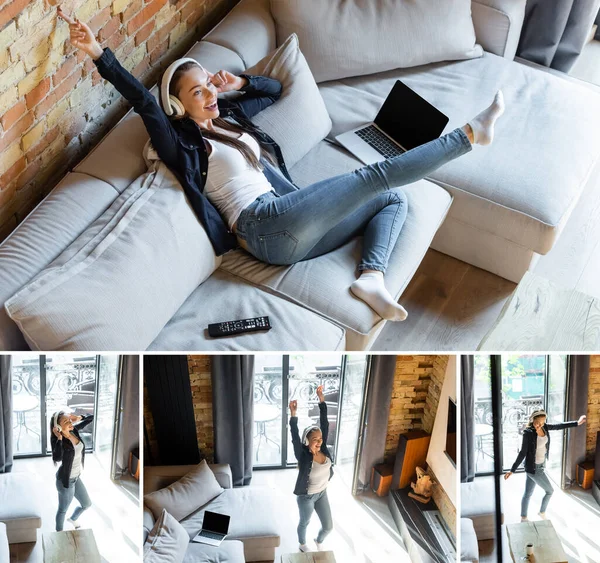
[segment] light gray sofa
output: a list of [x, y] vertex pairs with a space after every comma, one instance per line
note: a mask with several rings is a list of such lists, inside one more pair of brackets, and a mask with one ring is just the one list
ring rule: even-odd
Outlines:
[[[482, 477], [477, 477], [471, 482], [465, 483], [461, 483], [461, 518], [467, 518], [472, 521], [473, 527], [479, 541], [484, 540], [493, 539], [495, 535], [495, 503], [494, 480], [494, 476], [486, 476]], [[504, 516], [502, 513], [502, 524], [504, 521]]]
[[4, 524], [8, 543], [37, 542], [37, 531], [41, 526], [41, 512], [40, 502], [44, 495], [36, 477], [27, 473], [12, 472], [5, 474], [0, 474], [0, 523]]
[[[225, 491], [180, 522], [192, 538], [200, 531], [205, 509], [231, 515], [230, 527], [228, 537], [218, 548], [198, 543], [190, 543], [183, 563], [240, 563], [256, 561], [273, 561], [275, 557], [275, 549], [281, 544], [277, 524], [277, 513], [278, 501], [272, 490], [266, 487], [233, 487], [232, 476], [230, 466], [226, 464], [211, 464], [210, 468]], [[149, 466], [144, 468], [144, 495], [168, 486], [196, 467], [194, 464], [180, 466]], [[155, 522], [153, 515], [149, 508], [144, 505], [144, 542]]]
[[8, 540], [6, 529], [6, 525], [2, 522], [0, 522], [0, 561], [8, 563], [10, 559], [10, 556]]
[[[481, 58], [439, 63], [320, 83], [319, 88], [333, 123], [331, 133], [291, 169], [291, 175], [300, 187], [329, 176], [353, 170], [362, 164], [332, 141], [336, 134], [372, 119], [395, 80], [400, 78], [451, 117], [447, 131], [462, 124], [488, 104], [499, 87], [503, 89], [508, 109], [498, 125], [494, 144], [487, 149], [479, 148], [439, 169], [432, 176], [404, 188], [409, 200], [408, 216], [390, 262], [385, 281], [391, 293], [399, 298], [415, 273], [429, 246], [515, 282], [544, 254], [550, 251], [578, 200], [600, 152], [600, 94], [583, 83], [514, 58], [521, 28], [526, 0], [472, 0], [472, 14], [477, 40], [485, 50]], [[189, 296], [148, 348], [156, 350], [369, 350], [386, 322], [349, 292], [361, 244], [358, 238], [330, 254], [289, 267], [267, 266], [241, 250], [225, 254], [219, 268]], [[0, 251], [0, 305], [59, 255], [132, 181], [147, 170], [141, 151], [148, 138], [140, 117], [131, 110], [81, 163], [75, 167], [1, 246]], [[276, 48], [276, 31], [268, 0], [242, 0], [221, 23], [186, 53], [211, 70], [223, 68], [240, 74]], [[269, 314], [273, 327], [272, 331], [212, 340], [205, 334], [208, 323]], [[15, 323], [0, 310], [0, 348], [14, 350], [28, 348]]]

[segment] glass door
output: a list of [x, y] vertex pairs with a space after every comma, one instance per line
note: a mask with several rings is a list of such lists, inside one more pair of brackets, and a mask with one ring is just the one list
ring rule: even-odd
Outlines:
[[[567, 365], [567, 356], [563, 355], [549, 355], [549, 367], [547, 387], [547, 401], [546, 399], [548, 417], [547, 419], [548, 423], [559, 423], [566, 420], [566, 398], [568, 370]], [[547, 463], [547, 472], [554, 482], [563, 489], [565, 485], [564, 460], [565, 436], [565, 430], [553, 431], [551, 437], [549, 455]]]
[[42, 439], [44, 432], [41, 423], [41, 410], [43, 404], [40, 391], [40, 367], [39, 354], [12, 354], [12, 370], [13, 416], [13, 441], [15, 449], [15, 456], [40, 455], [42, 451]]
[[116, 444], [114, 437], [118, 416], [117, 407], [117, 401], [119, 385], [119, 356], [115, 355], [100, 356], [98, 370], [98, 381], [96, 397], [95, 421], [96, 431], [95, 456], [100, 465], [114, 478], [113, 451]]

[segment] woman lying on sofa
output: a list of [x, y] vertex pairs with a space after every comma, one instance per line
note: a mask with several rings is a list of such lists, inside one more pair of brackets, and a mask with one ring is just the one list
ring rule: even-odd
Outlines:
[[[70, 43], [92, 57], [101, 76], [113, 84], [142, 118], [158, 156], [178, 178], [195, 213], [204, 227], [217, 255], [240, 246], [258, 259], [270, 264], [288, 265], [328, 253], [360, 234], [364, 235], [359, 278], [349, 286], [353, 294], [365, 302], [382, 318], [394, 321], [404, 320], [408, 314], [386, 289], [383, 277], [407, 213], [407, 198], [399, 187], [422, 179], [447, 162], [470, 151], [473, 144], [487, 145], [492, 141], [495, 121], [504, 111], [503, 95], [499, 91], [492, 104], [465, 125], [433, 141], [390, 159], [298, 189], [289, 177], [280, 149], [271, 138], [251, 124], [251, 118], [280, 98], [282, 88], [278, 81], [262, 76], [234, 75], [224, 69], [212, 74], [194, 60], [187, 58], [176, 60], [165, 71], [160, 82], [159, 105], [152, 94], [118, 62], [109, 47], [102, 49], [87, 24], [64, 15], [59, 6], [57, 14], [70, 25]], [[218, 93], [241, 91], [244, 95], [234, 99], [218, 99]]]

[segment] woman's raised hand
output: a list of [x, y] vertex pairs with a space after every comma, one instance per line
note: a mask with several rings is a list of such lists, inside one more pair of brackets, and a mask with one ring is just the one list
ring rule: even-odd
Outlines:
[[77, 18], [73, 19], [65, 14], [59, 5], [57, 9], [57, 15], [69, 24], [70, 32], [70, 43], [75, 47], [85, 52], [95, 59], [99, 58], [102, 54], [103, 51], [100, 45], [97, 41], [92, 31], [88, 25], [82, 22]]
[[323, 391], [323, 385], [319, 385], [316, 390], [316, 393], [321, 403], [325, 401], [325, 399]]
[[209, 81], [217, 88], [217, 92], [220, 93], [237, 90], [241, 89], [248, 82], [245, 78], [236, 76], [233, 74], [225, 70], [220, 70], [214, 74], [206, 71], [209, 77]]
[[585, 423], [587, 419], [586, 415], [583, 415], [579, 418], [578, 423], [579, 426]]
[[291, 401], [290, 401], [289, 405], [291, 416], [296, 416], [297, 408], [297, 400], [293, 400]]
[[512, 472], [508, 471], [510, 472], [505, 473], [504, 475], [504, 479], [507, 480], [512, 474]]
[[62, 440], [63, 437], [61, 432], [57, 429], [59, 428], [55, 426], [52, 431], [55, 436], [60, 440]]

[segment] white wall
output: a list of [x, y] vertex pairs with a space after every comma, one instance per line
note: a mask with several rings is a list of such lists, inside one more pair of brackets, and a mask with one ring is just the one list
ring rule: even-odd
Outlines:
[[[458, 356], [451, 355], [446, 370], [444, 382], [442, 388], [427, 457], [427, 462], [435, 474], [453, 504], [457, 507], [457, 474], [455, 466], [445, 452], [448, 411], [448, 399], [452, 398], [456, 403], [456, 384], [457, 362]], [[460, 412], [459, 405], [457, 405], [457, 420]]]

